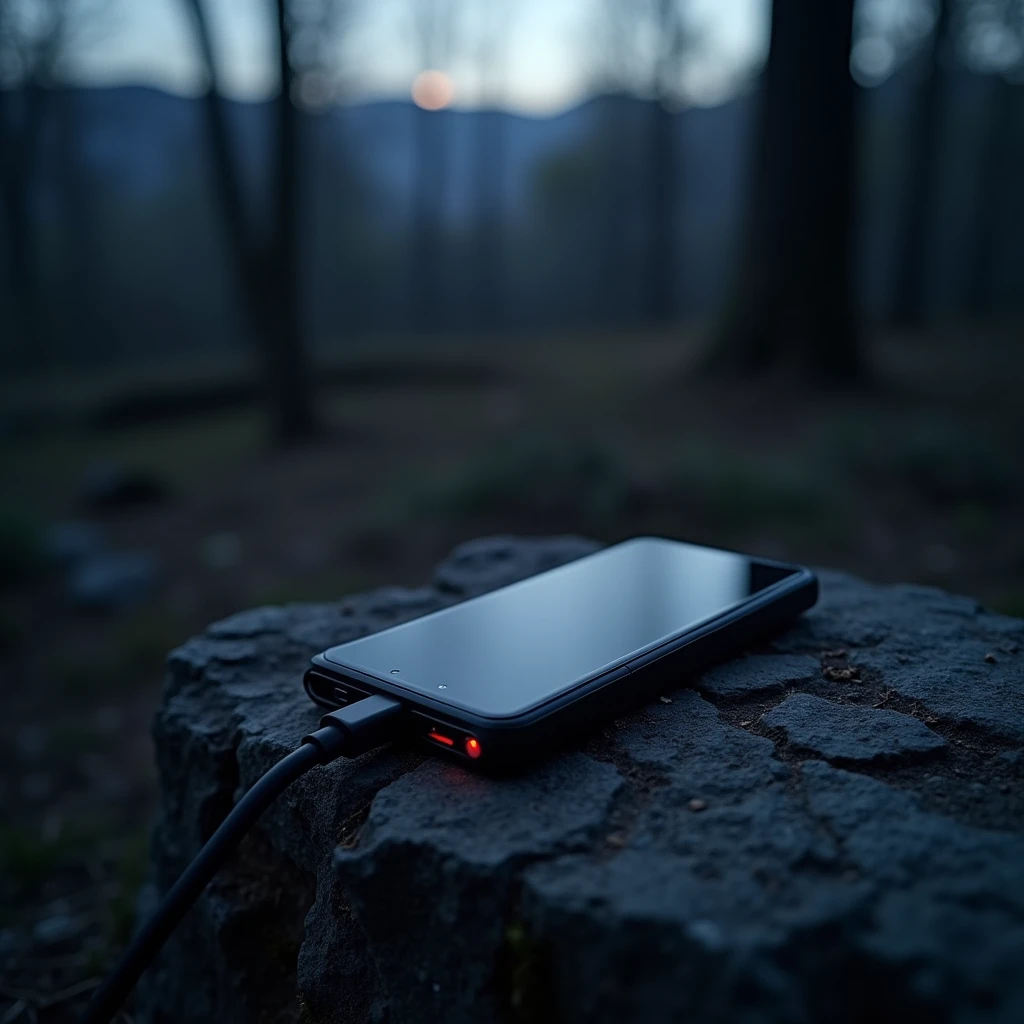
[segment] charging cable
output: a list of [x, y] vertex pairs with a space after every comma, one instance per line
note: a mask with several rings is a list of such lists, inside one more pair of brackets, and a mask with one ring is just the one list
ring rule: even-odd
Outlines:
[[243, 796], [164, 897], [156, 911], [140, 930], [114, 970], [97, 991], [81, 1019], [81, 1024], [108, 1024], [178, 924], [209, 882], [260, 816], [289, 785], [315, 766], [326, 764], [340, 757], [355, 757], [394, 739], [402, 704], [383, 695], [372, 695], [325, 715], [317, 731], [303, 738], [301, 745], [268, 770]]

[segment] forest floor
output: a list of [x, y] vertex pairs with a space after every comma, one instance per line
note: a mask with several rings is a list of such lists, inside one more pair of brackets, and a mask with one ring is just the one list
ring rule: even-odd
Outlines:
[[[875, 385], [857, 392], [812, 392], [789, 381], [722, 383], [689, 373], [689, 339], [665, 333], [433, 345], [429, 370], [423, 345], [354, 347], [349, 355], [361, 372], [340, 375], [319, 400], [326, 428], [319, 441], [299, 449], [271, 449], [263, 410], [247, 404], [134, 426], [83, 427], [113, 392], [131, 394], [132, 377], [74, 381], [0, 394], [0, 679], [0, 1022], [68, 1020], [130, 933], [157, 791], [148, 728], [160, 691], [163, 659], [169, 649], [219, 616], [261, 603], [332, 599], [381, 584], [419, 584], [454, 543], [482, 535], [580, 533], [611, 541], [639, 533], [657, 533], [848, 570], [875, 580], [927, 582], [970, 594], [1007, 613], [1024, 615], [1024, 340], [1006, 331], [958, 332], [943, 336], [883, 338], [874, 345]], [[157, 570], [149, 597], [117, 612], [85, 611], [68, 597], [67, 573], [47, 563], [43, 548], [53, 523], [91, 523], [111, 550], [145, 552]], [[151, 484], [96, 508], [96, 481], [112, 467]], [[46, 412], [26, 427], [21, 414], [27, 406]]]

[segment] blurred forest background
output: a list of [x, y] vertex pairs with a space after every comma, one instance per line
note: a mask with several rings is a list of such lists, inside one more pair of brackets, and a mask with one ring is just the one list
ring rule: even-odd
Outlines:
[[214, 618], [263, 602], [331, 599], [380, 584], [420, 583], [453, 543], [488, 533], [585, 533], [609, 541], [647, 531], [966, 592], [1007, 613], [1024, 613], [1024, 0], [146, 0], [0, 0], [0, 1020], [67, 1020], [130, 933], [156, 787], [147, 732], [167, 650]]

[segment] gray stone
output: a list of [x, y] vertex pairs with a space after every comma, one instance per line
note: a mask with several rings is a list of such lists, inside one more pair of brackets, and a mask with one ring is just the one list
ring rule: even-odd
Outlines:
[[36, 941], [42, 944], [56, 944], [65, 941], [78, 935], [84, 930], [85, 922], [81, 919], [66, 913], [58, 913], [39, 920], [33, 928], [33, 936]]
[[[911, 585], [885, 586], [870, 584], [842, 573], [821, 572], [822, 600], [792, 631], [774, 645], [778, 651], [820, 654], [825, 649], [850, 648], [850, 665], [881, 678], [885, 686], [908, 700], [914, 701], [951, 725], [971, 727], [1018, 742], [1024, 741], [1024, 689], [1020, 686], [1024, 666], [1024, 622], [987, 611], [975, 599], [947, 594], [937, 588]], [[1001, 651], [996, 664], [985, 662], [986, 653]], [[1003, 648], [1017, 648], [1017, 653], [1002, 653]]]
[[601, 546], [592, 541], [577, 537], [536, 538], [522, 539], [511, 537], [497, 537], [468, 542], [458, 546], [437, 570], [434, 577], [435, 587], [444, 592], [464, 597], [474, 596], [527, 577], [596, 551]]
[[787, 655], [755, 655], [736, 659], [718, 666], [703, 674], [695, 684], [700, 691], [713, 698], [726, 698], [747, 697], [781, 691], [812, 680], [821, 675], [821, 664], [817, 658], [800, 654]]
[[150, 598], [156, 589], [159, 576], [156, 559], [147, 552], [109, 552], [96, 554], [75, 566], [69, 575], [68, 584], [69, 595], [75, 604], [86, 609], [107, 611], [133, 607]]
[[101, 532], [93, 523], [77, 521], [54, 523], [47, 530], [44, 537], [44, 548], [51, 561], [60, 566], [65, 567], [73, 566], [101, 552], [104, 543]]
[[524, 863], [591, 848], [624, 782], [614, 766], [574, 753], [542, 766], [525, 778], [482, 782], [469, 779], [462, 768], [430, 761], [388, 788], [376, 798], [358, 849], [340, 852], [335, 863], [361, 924], [394, 1020], [457, 1019], [450, 1008], [487, 1005], [494, 982], [494, 964], [502, 955], [505, 938], [505, 913], [518, 888], [517, 871]]
[[791, 696], [762, 718], [764, 725], [781, 730], [794, 752], [822, 758], [835, 764], [862, 765], [897, 760], [907, 761], [945, 751], [947, 742], [915, 717], [886, 709], [842, 705], [804, 692]]
[[[821, 605], [764, 649], [680, 686], [693, 685], [622, 718], [521, 778], [491, 779], [413, 752], [389, 748], [310, 772], [274, 805], [185, 921], [139, 993], [138, 1020], [469, 1022], [508, 1020], [699, 1022], [1013, 1021], [1024, 1015], [1024, 801], [1021, 781], [1024, 666], [1022, 623], [988, 614], [972, 601], [925, 588], [871, 586], [843, 574], [825, 573]], [[498, 540], [461, 547], [437, 572], [435, 586], [412, 591], [387, 588], [332, 604], [254, 610], [220, 622], [173, 653], [155, 731], [163, 800], [145, 906], [171, 882], [243, 790], [308, 732], [319, 716], [301, 693], [300, 676], [310, 654], [515, 578], [592, 549], [582, 541]], [[943, 756], [920, 768], [912, 758], [949, 740]], [[760, 721], [764, 705], [786, 689], [795, 692]]]

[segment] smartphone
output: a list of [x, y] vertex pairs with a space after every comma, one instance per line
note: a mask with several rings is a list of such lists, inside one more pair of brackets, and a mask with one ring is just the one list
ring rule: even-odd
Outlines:
[[645, 537], [629, 540], [554, 569], [389, 629], [329, 649], [313, 658], [303, 684], [314, 702], [333, 709], [380, 692], [403, 703], [402, 738], [480, 768], [511, 770], [554, 752], [573, 738], [665, 692], [676, 689], [708, 665], [736, 655], [753, 642], [781, 629], [817, 600], [817, 579], [807, 568], [666, 539]]

